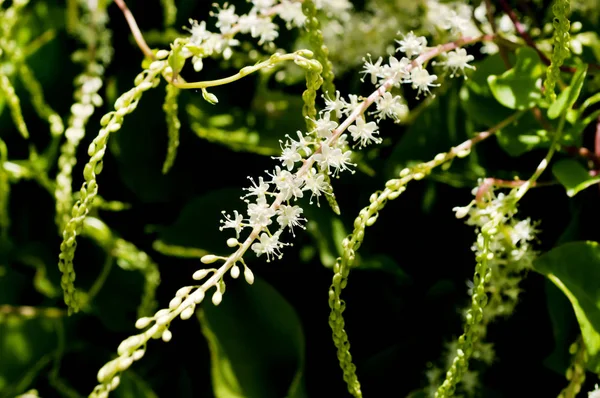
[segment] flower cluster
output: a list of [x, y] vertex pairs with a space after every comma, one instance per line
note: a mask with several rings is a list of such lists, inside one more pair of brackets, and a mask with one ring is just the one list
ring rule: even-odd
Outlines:
[[[422, 67], [419, 56], [426, 57], [427, 39], [410, 32], [398, 40], [398, 50], [408, 55], [399, 59], [390, 55], [389, 63], [383, 64], [381, 58], [374, 62], [365, 60], [363, 74], [370, 77], [372, 83], [379, 85], [377, 89], [368, 99], [350, 94], [345, 100], [338, 91], [324, 95], [325, 106], [316, 120], [309, 119], [311, 129], [306, 133], [298, 131], [295, 137], [287, 136], [287, 140], [281, 143], [282, 154], [274, 158], [282, 163], [272, 171], [266, 171], [266, 177], [259, 177], [258, 182], [251, 178], [252, 187], [246, 188], [247, 194], [241, 198], [247, 203], [246, 215], [234, 210], [233, 214], [224, 213], [220, 229], [233, 229], [236, 234], [236, 243], [245, 227], [252, 229], [250, 240], [259, 239], [250, 248], [259, 256], [265, 254], [268, 262], [274, 257], [281, 257], [281, 248], [287, 244], [280, 241], [282, 232], [287, 228], [293, 235], [295, 227], [303, 228], [303, 208], [293, 203], [310, 192], [310, 203], [316, 198], [317, 205], [321, 196], [331, 194], [330, 176], [338, 177], [341, 171], [352, 170], [351, 152], [348, 148], [348, 140], [352, 140], [354, 146], [361, 148], [382, 142], [377, 121], [389, 118], [398, 121], [408, 113], [408, 109], [400, 96], [391, 94], [388, 90], [406, 82], [421, 93], [429, 94], [429, 87], [438, 86], [433, 82], [438, 78]], [[444, 65], [452, 70], [467, 67], [472, 58], [459, 49], [446, 56], [448, 60], [461, 59], [456, 61], [447, 61]], [[373, 102], [377, 108], [373, 111], [376, 121], [366, 121], [365, 111]], [[341, 125], [336, 120], [347, 117]]]
[[[191, 27], [187, 29], [191, 35], [182, 55], [187, 58], [192, 57], [192, 63], [196, 72], [203, 69], [203, 59], [221, 53], [225, 59], [229, 59], [233, 53], [232, 47], [238, 46], [241, 42], [234, 38], [237, 33], [249, 34], [254, 38], [258, 39], [258, 45], [270, 44], [279, 36], [278, 25], [273, 22], [274, 17], [279, 17], [285, 24], [288, 29], [305, 26], [306, 18], [303, 12], [301, 1], [287, 0], [248, 0], [253, 4], [249, 12], [241, 15], [236, 14], [236, 9], [234, 5], [214, 6], [217, 8], [210, 14], [217, 19], [215, 25], [219, 32], [215, 33], [208, 30], [205, 21], [199, 22], [190, 18]], [[337, 15], [344, 12], [351, 8], [351, 4], [346, 0], [323, 0], [316, 3], [317, 9], [323, 9], [327, 14]]]
[[[488, 184], [484, 183], [472, 191], [477, 198], [466, 206], [453, 208], [457, 218], [467, 217], [466, 224], [474, 226], [479, 230], [491, 220], [501, 217], [503, 221], [500, 225], [497, 233], [491, 237], [490, 250], [493, 255], [488, 261], [489, 265], [492, 269], [492, 278], [489, 283], [487, 290], [491, 293], [490, 302], [486, 308], [486, 316], [488, 320], [500, 315], [507, 315], [511, 313], [517, 301], [520, 290], [518, 286], [525, 272], [530, 269], [537, 254], [532, 245], [536, 238], [537, 231], [536, 224], [529, 219], [520, 220], [515, 217], [517, 210], [513, 196], [500, 193], [495, 194]], [[479, 255], [477, 246], [473, 245], [473, 250]]]

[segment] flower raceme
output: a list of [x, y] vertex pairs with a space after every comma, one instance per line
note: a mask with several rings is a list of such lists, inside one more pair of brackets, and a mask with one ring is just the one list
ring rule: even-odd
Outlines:
[[[375, 61], [365, 59], [363, 73], [378, 89], [366, 99], [352, 94], [345, 99], [338, 91], [323, 95], [325, 106], [316, 119], [310, 119], [313, 129], [307, 132], [297, 131], [297, 140], [287, 136], [286, 142], [281, 141], [282, 155], [272, 158], [282, 163], [270, 171], [266, 171], [266, 177], [259, 177], [257, 182], [251, 178], [252, 186], [244, 189], [248, 192], [242, 199], [247, 203], [246, 217], [236, 210], [232, 215], [225, 212], [220, 229], [233, 229], [238, 239], [243, 229], [252, 229], [251, 238], [259, 241], [249, 246], [258, 257], [266, 253], [268, 262], [274, 257], [281, 258], [281, 249], [287, 244], [280, 240], [286, 228], [294, 235], [294, 227], [303, 228], [302, 208], [295, 203], [307, 191], [311, 193], [310, 202], [316, 197], [317, 205], [322, 195], [331, 195], [332, 189], [328, 177], [339, 177], [340, 173], [347, 170], [352, 172], [355, 165], [351, 161], [352, 152], [348, 149], [347, 142], [351, 140], [355, 147], [363, 148], [373, 143], [378, 144], [382, 142], [379, 132], [378, 121], [389, 118], [397, 122], [409, 112], [401, 96], [392, 94], [390, 90], [403, 84], [408, 84], [420, 94], [430, 95], [430, 88], [440, 86], [434, 83], [438, 78], [422, 66], [424, 62], [445, 52], [441, 50], [426, 48], [427, 40], [410, 32], [398, 41], [399, 46], [396, 52], [404, 52], [407, 56], [399, 59], [391, 55], [387, 64], [380, 57]], [[464, 49], [459, 48], [446, 55], [446, 62], [439, 63], [454, 76], [459, 69], [473, 68], [467, 63], [473, 59]], [[370, 113], [375, 115], [375, 120], [367, 121], [365, 111], [374, 102], [376, 110]], [[339, 125], [336, 120], [346, 115], [346, 120]], [[223, 19], [231, 21], [228, 10]]]
[[[304, 211], [296, 201], [310, 194], [309, 202], [318, 201], [323, 196], [333, 196], [329, 178], [347, 170], [353, 172], [352, 153], [348, 148], [349, 143], [362, 148], [373, 143], [380, 143], [378, 121], [389, 118], [399, 122], [409, 111], [401, 97], [389, 92], [403, 84], [409, 84], [427, 96], [437, 77], [422, 66], [434, 57], [481, 39], [467, 38], [433, 48], [427, 48], [425, 39], [408, 33], [399, 44], [408, 57], [397, 58], [392, 56], [386, 64], [381, 57], [374, 63], [365, 61], [365, 76], [370, 75], [375, 91], [366, 98], [351, 94], [344, 98], [338, 91], [324, 93], [325, 107], [319, 114], [315, 112], [308, 113], [308, 131], [298, 131], [294, 137], [288, 135], [281, 143], [282, 154], [273, 158], [281, 163], [256, 179], [250, 178], [251, 186], [245, 189], [242, 199], [246, 204], [246, 211], [223, 212], [220, 229], [234, 229], [235, 237], [227, 238], [227, 246], [235, 249], [229, 256], [205, 255], [200, 261], [206, 265], [222, 261], [221, 267], [197, 270], [192, 278], [202, 284], [185, 287], [179, 290], [167, 309], [160, 310], [154, 316], [139, 319], [135, 326], [145, 331], [126, 339], [119, 348], [119, 357], [106, 364], [98, 373], [99, 384], [92, 395], [98, 397], [115, 388], [118, 383], [118, 375], [144, 354], [147, 340], [153, 338], [171, 339], [170, 322], [177, 317], [188, 319], [192, 316], [195, 308], [212, 289], [212, 303], [218, 306], [225, 291], [224, 277], [229, 272], [233, 279], [240, 277], [240, 266], [244, 267], [244, 279], [253, 284], [254, 276], [243, 260], [244, 255], [250, 248], [259, 258], [264, 254], [268, 262], [283, 255], [282, 249], [289, 244], [282, 240], [286, 229], [294, 236], [295, 228], [304, 228]], [[191, 36], [178, 42], [171, 55], [178, 49], [184, 61], [190, 58], [196, 70], [202, 69], [202, 58], [221, 52], [226, 59], [231, 53], [231, 47], [237, 45], [234, 35], [239, 32], [249, 33], [266, 45], [277, 37], [267, 22], [277, 14], [285, 21], [300, 24], [304, 20], [294, 13], [296, 2], [286, 1], [278, 3], [268, 0], [255, 0], [253, 9], [246, 15], [236, 16], [234, 6], [227, 6], [215, 12], [220, 33], [207, 32], [205, 24], [192, 21]], [[315, 2], [317, 7], [341, 16], [347, 4], [345, 0]], [[192, 88], [194, 83], [174, 82], [177, 71], [167, 71], [170, 66], [164, 72], [179, 88]], [[242, 71], [233, 78], [222, 79], [207, 87], [229, 83], [247, 75]], [[375, 103], [375, 120], [368, 120], [367, 109]], [[286, 60], [300, 61], [297, 57], [311, 57], [306, 51], [304, 55], [288, 55]], [[265, 68], [274, 65], [265, 61]], [[241, 237], [244, 231], [249, 232], [247, 236]]]

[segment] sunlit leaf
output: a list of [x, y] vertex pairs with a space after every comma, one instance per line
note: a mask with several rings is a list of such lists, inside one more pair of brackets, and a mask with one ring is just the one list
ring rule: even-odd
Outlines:
[[208, 302], [199, 316], [203, 333], [208, 341], [211, 354], [211, 370], [214, 394], [218, 398], [242, 398], [246, 397], [277, 398], [283, 397], [300, 398], [305, 396], [303, 376], [304, 369], [304, 337], [300, 321], [292, 306], [269, 284], [257, 278], [251, 287], [243, 281], [229, 289], [221, 304], [217, 308]]
[[588, 355], [587, 368], [594, 373], [600, 372], [600, 286], [597, 282], [600, 277], [600, 245], [596, 242], [577, 241], [561, 245], [544, 254], [534, 261], [534, 268], [548, 277], [569, 299], [573, 308], [579, 324]]

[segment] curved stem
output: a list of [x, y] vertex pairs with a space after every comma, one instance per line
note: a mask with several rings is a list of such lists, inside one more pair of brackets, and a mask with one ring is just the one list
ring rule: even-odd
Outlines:
[[156, 59], [155, 55], [147, 44], [141, 32], [133, 15], [127, 6], [124, 0], [114, 0], [123, 13], [126, 20], [129, 26], [135, 40], [138, 46], [144, 54], [147, 57], [153, 60], [157, 60]]

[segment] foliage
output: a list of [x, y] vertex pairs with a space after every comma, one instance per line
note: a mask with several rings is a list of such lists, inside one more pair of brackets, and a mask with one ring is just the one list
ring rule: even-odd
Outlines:
[[122, 0], [0, 0], [0, 259], [0, 397], [108, 397], [202, 396], [229, 397], [389, 396], [434, 397], [550, 396], [599, 396], [600, 354], [598, 197], [600, 177], [600, 46], [596, 0], [460, 1], [237, 0], [215, 4], [185, 0], [126, 1]]

